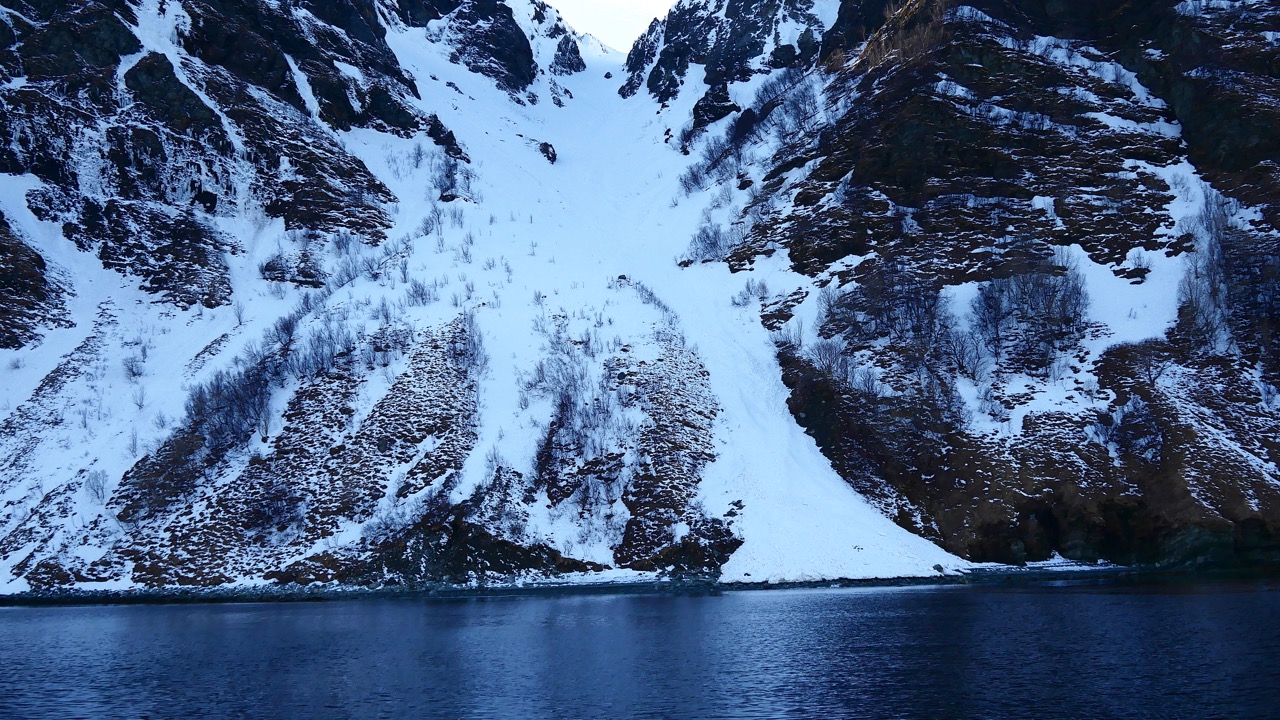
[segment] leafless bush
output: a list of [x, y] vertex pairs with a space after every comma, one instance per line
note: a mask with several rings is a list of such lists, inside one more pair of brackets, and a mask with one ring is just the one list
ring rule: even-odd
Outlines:
[[848, 369], [848, 359], [845, 355], [845, 342], [837, 338], [820, 339], [811, 344], [807, 350], [806, 355], [817, 371], [827, 378], [835, 380], [843, 380], [847, 377]]
[[749, 279], [742, 290], [735, 296], [731, 300], [731, 304], [736, 307], [745, 307], [753, 300], [762, 302], [769, 297], [769, 290], [767, 284], [763, 281], [758, 282], [753, 279]]
[[1196, 221], [1200, 229], [1200, 238], [1196, 252], [1189, 257], [1184, 275], [1179, 285], [1178, 300], [1184, 319], [1183, 328], [1196, 349], [1212, 353], [1220, 349], [1228, 334], [1228, 286], [1223, 244], [1228, 227], [1228, 219], [1222, 203], [1210, 200]]
[[1084, 278], [1075, 261], [1065, 250], [1057, 249], [1051, 259], [1037, 258], [1030, 252], [1031, 258], [1012, 267], [1010, 276], [997, 279], [981, 287], [970, 308], [974, 330], [998, 364], [1006, 354], [1015, 355], [1021, 368], [1030, 371], [1044, 371], [1052, 366], [1056, 358], [1079, 343], [1089, 303]]
[[891, 59], [899, 65], [908, 65], [922, 60], [929, 52], [943, 43], [948, 36], [948, 30], [944, 22], [946, 11], [951, 3], [947, 0], [899, 0], [888, 4], [885, 8], [886, 23], [868, 41], [854, 66], [869, 68]]
[[145, 374], [145, 367], [143, 359], [139, 356], [135, 355], [125, 357], [122, 361], [122, 364], [125, 376], [130, 382], [134, 382]]
[[680, 176], [678, 180], [682, 192], [687, 196], [706, 189], [707, 185], [707, 175], [705, 169], [700, 164], [696, 163], [685, 170]]
[[883, 400], [890, 396], [891, 392], [887, 385], [881, 382], [875, 371], [869, 367], [861, 366], [854, 367], [850, 363], [847, 367], [845, 382], [847, 387], [867, 401], [878, 402]]
[[95, 502], [101, 504], [106, 500], [106, 488], [108, 477], [105, 471], [99, 469], [87, 472], [84, 481], [84, 488]]
[[819, 327], [824, 326], [834, 313], [838, 312], [841, 302], [841, 294], [835, 282], [820, 289], [818, 300], [819, 308], [818, 323]]
[[348, 253], [352, 247], [353, 235], [348, 231], [342, 230], [334, 234], [333, 239], [335, 248], [339, 253], [344, 254]]
[[1141, 396], [1133, 395], [1125, 405], [1117, 408], [1109, 415], [1103, 414], [1093, 428], [1095, 436], [1105, 444], [1111, 445], [1121, 457], [1136, 457], [1158, 465], [1160, 461], [1164, 445], [1164, 435], [1154, 409]]
[[801, 321], [795, 319], [778, 330], [771, 333], [770, 337], [776, 348], [781, 352], [793, 353], [798, 354], [803, 350], [803, 327]]
[[1113, 355], [1125, 359], [1132, 375], [1153, 388], [1174, 364], [1169, 344], [1162, 340], [1151, 339], [1145, 341], [1119, 344], [1110, 351]]
[[[302, 314], [300, 311], [295, 311], [278, 318], [269, 330], [267, 336], [269, 340], [282, 349], [287, 352], [292, 346]], [[303, 297], [310, 297], [309, 294]]]
[[980, 339], [973, 333], [956, 331], [947, 334], [946, 347], [951, 359], [960, 375], [967, 378], [975, 383], [979, 383], [985, 378], [987, 367], [987, 358], [983, 350]]
[[459, 332], [455, 338], [451, 347], [452, 358], [457, 365], [475, 374], [482, 374], [488, 365], [489, 357], [484, 347], [483, 336], [476, 319], [476, 314], [474, 310], [468, 310], [459, 319]]
[[339, 262], [331, 278], [331, 285], [338, 288], [348, 285], [360, 276], [360, 267], [359, 262], [355, 257], [349, 256], [345, 256]]
[[663, 301], [645, 283], [638, 281], [634, 281], [632, 285], [642, 303], [652, 306], [667, 315], [674, 315], [669, 306]]
[[408, 289], [406, 293], [406, 298], [411, 305], [422, 306], [433, 304], [439, 300], [439, 296], [438, 285], [434, 282], [429, 284], [420, 280], [415, 279], [410, 281]]
[[213, 446], [226, 446], [240, 443], [256, 428], [269, 428], [270, 376], [260, 367], [250, 367], [235, 371], [219, 371], [209, 380], [193, 389], [186, 402], [187, 423], [205, 435]]
[[708, 262], [724, 260], [731, 250], [745, 239], [745, 232], [740, 225], [736, 225], [728, 231], [715, 224], [707, 224], [700, 227], [691, 240], [686, 256], [687, 260], [695, 262]]
[[297, 377], [326, 374], [333, 370], [337, 358], [355, 347], [355, 340], [350, 331], [342, 325], [326, 321], [324, 325], [312, 332], [305, 343], [289, 356], [289, 369]]

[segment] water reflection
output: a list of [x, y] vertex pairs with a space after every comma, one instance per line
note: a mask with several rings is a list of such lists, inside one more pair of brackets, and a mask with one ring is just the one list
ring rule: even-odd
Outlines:
[[323, 718], [480, 717], [1030, 717], [1265, 717], [1278, 711], [1272, 696], [1280, 657], [1280, 613], [1273, 588], [1219, 586], [1190, 592], [1157, 588], [947, 589], [890, 591], [731, 593], [717, 597], [599, 596], [480, 599], [445, 601], [408, 600], [292, 605], [16, 609], [0, 612], [0, 717], [306, 717]]

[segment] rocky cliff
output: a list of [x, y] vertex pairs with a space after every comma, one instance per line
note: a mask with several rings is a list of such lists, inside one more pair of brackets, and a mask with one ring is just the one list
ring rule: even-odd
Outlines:
[[1063, 3], [1032, 0], [682, 0], [623, 57], [576, 33], [538, 0], [72, 1], [52, 4], [7, 0], [0, 4], [0, 354], [6, 386], [0, 429], [0, 589], [103, 588], [335, 583], [366, 586], [626, 578], [689, 573], [739, 582], [917, 575], [1052, 558], [1171, 565], [1273, 563], [1280, 559], [1279, 254], [1279, 14], [1266, 2]]
[[[1050, 557], [1156, 563], [1274, 559], [1277, 548], [1274, 298], [1276, 277], [1275, 160], [1277, 47], [1267, 30], [1279, 17], [1266, 3], [981, 3], [908, 2], [884, 7], [846, 2], [824, 41], [818, 66], [739, 114], [687, 179], [692, 186], [750, 183], [750, 154], [768, 148], [767, 170], [745, 197], [736, 242], [713, 252], [741, 269], [782, 250], [796, 271], [814, 278], [819, 339], [783, 337], [778, 344], [794, 411], [846, 478], [906, 526], [975, 561], [1019, 562]], [[765, 319], [776, 327], [790, 316], [797, 295]]]

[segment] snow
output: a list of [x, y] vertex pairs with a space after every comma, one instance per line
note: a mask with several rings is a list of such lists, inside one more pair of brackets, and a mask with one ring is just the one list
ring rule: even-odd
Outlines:
[[1110, 83], [1118, 83], [1129, 88], [1136, 103], [1146, 107], [1159, 109], [1167, 107], [1163, 100], [1153, 95], [1138, 79], [1136, 75], [1118, 63], [1107, 60], [1105, 54], [1096, 49], [1068, 40], [1050, 36], [1038, 36], [1028, 39], [1020, 39], [1002, 35], [998, 41], [1007, 48], [1031, 53], [1056, 64], [1076, 68]]
[[[720, 410], [714, 427], [716, 459], [706, 467], [696, 500], [712, 518], [741, 506], [730, 527], [745, 542], [722, 569], [725, 582], [781, 582], [933, 575], [972, 567], [893, 523], [847, 485], [790, 415], [773, 345], [753, 303], [744, 309], [731, 303], [748, 278], [765, 282], [777, 297], [814, 283], [790, 271], [785, 251], [758, 262], [748, 276], [716, 263], [681, 268], [677, 263], [716, 192], [677, 197], [677, 178], [691, 161], [663, 138], [683, 126], [699, 93], [687, 91], [659, 113], [644, 94], [626, 101], [617, 94], [625, 56], [585, 37], [581, 45], [589, 71], [553, 80], [572, 93], [562, 109], [548, 101], [520, 106], [491, 81], [448, 61], [449, 49], [431, 41], [433, 29], [392, 27], [386, 41], [421, 90], [420, 107], [456, 132], [476, 172], [471, 201], [454, 203], [460, 218], [436, 236], [414, 236], [430, 209], [432, 164], [441, 156], [426, 137], [403, 139], [363, 129], [337, 135], [398, 196], [390, 242], [405, 240], [410, 275], [440, 282], [440, 303], [405, 309], [403, 319], [419, 329], [439, 326], [473, 309], [491, 361], [480, 383], [478, 438], [454, 497], [465, 498], [486, 476], [486, 455], [492, 454], [527, 473], [551, 407], [546, 398], [523, 398], [520, 382], [550, 350], [536, 327], [563, 315], [570, 336], [593, 330], [632, 346], [634, 359], [652, 361], [661, 350], [657, 335], [676, 330], [705, 366]], [[73, 381], [65, 392], [72, 404], [98, 413], [86, 428], [74, 420], [49, 429], [37, 456], [49, 489], [83, 471], [103, 470], [113, 486], [141, 453], [161, 442], [179, 416], [188, 387], [228, 363], [299, 299], [298, 290], [273, 288], [258, 277], [257, 264], [280, 250], [298, 250], [280, 223], [247, 208], [215, 222], [245, 248], [229, 259], [236, 298], [246, 309], [240, 325], [231, 309], [179, 311], [162, 305], [64, 239], [56, 225], [35, 220], [22, 200], [36, 179], [5, 177], [0, 206], [59, 273], [75, 278], [77, 294], [67, 300], [78, 327], [51, 330], [39, 345], [20, 352], [0, 351], [2, 414], [8, 416], [29, 397], [44, 376], [94, 332], [104, 343], [88, 374]], [[1088, 318], [1106, 329], [1085, 348], [1092, 360], [1114, 344], [1161, 336], [1175, 320], [1176, 290], [1185, 260], [1156, 251], [1126, 260], [1151, 266], [1145, 282], [1135, 284], [1071, 246], [1092, 298]], [[534, 503], [526, 533], [574, 557], [609, 563], [618, 528]], [[1130, 87], [1134, 104], [1162, 107], [1126, 70], [1092, 50], [1055, 38], [1034, 38], [1022, 49]], [[218, 110], [186, 76], [174, 29], [189, 21], [176, 3], [143, 0], [136, 32], [146, 48], [169, 56], [180, 79]], [[405, 288], [362, 276], [334, 292], [328, 310], [343, 314], [354, 331], [377, 329], [372, 316], [381, 300], [398, 301]], [[1089, 380], [1087, 362], [1078, 375], [1049, 384], [1027, 378], [1039, 395], [1001, 424], [975, 413], [977, 429], [1016, 433], [1026, 413], [1100, 403], [1071, 390], [1071, 380]], [[1167, 209], [1175, 234], [1187, 229], [1207, 198], [1190, 164], [1162, 168], [1133, 163], [1130, 168], [1169, 180], [1176, 196]], [[119, 360], [148, 346], [143, 407], [137, 408]], [[361, 388], [361, 409], [369, 408], [405, 367], [403, 359]], [[102, 507], [81, 488], [64, 535], [102, 513]], [[652, 574], [615, 571], [570, 578], [566, 582], [645, 581]], [[970, 284], [947, 289], [958, 315], [963, 316], [978, 286]], [[359, 539], [364, 526], [352, 522], [322, 544], [337, 547]], [[287, 58], [307, 108], [316, 117], [316, 99], [292, 58]], [[796, 309], [798, 321], [812, 331], [818, 304], [813, 294]], [[516, 2], [516, 17], [535, 35], [553, 21], [534, 28], [530, 6]], [[813, 9], [825, 25], [833, 21], [839, 2], [820, 0]], [[738, 102], [748, 102], [764, 76], [732, 88]], [[1176, 138], [1179, 126], [1156, 122], [1135, 128]], [[529, 90], [544, 98], [553, 97], [552, 79], [543, 75]], [[643, 283], [671, 312], [646, 303], [635, 288]], [[0, 502], [31, 503], [24, 486], [0, 497]], [[1112, 127], [1135, 129], [1132, 122], [1099, 113], [1094, 118]], [[559, 159], [553, 166], [537, 151], [540, 141], [553, 144]], [[209, 344], [227, 338], [203, 365], [191, 362]], [[534, 38], [540, 60], [554, 52], [554, 40]], [[1053, 218], [1053, 199], [1034, 198], [1030, 205]], [[100, 306], [113, 310], [116, 320], [93, 328]], [[727, 219], [737, 197], [714, 208], [715, 220]], [[991, 22], [972, 8], [957, 8], [957, 17]], [[378, 250], [354, 244], [353, 257], [376, 256]], [[966, 89], [952, 83], [936, 89], [963, 98]], [[84, 545], [76, 551], [87, 560], [102, 546]], [[339, 64], [343, 73], [363, 81], [360, 69]], [[127, 451], [132, 430], [138, 435], [138, 452]], [[234, 143], [238, 137], [230, 120], [219, 111]], [[961, 386], [975, 408], [977, 388]], [[278, 414], [288, 394], [285, 388], [275, 400]], [[0, 591], [22, 590], [20, 579]], [[797, 28], [781, 27], [782, 42]], [[405, 468], [386, 477], [390, 487]], [[396, 509], [388, 496], [381, 511]], [[428, 160], [414, 163], [421, 147]]]
[[285, 54], [285, 58], [289, 66], [295, 84], [301, 95], [309, 115], [313, 118], [319, 118], [319, 106], [318, 101], [307, 77], [300, 69], [292, 55]]
[[1196, 16], [1203, 15], [1206, 10], [1232, 10], [1251, 3], [1247, 0], [1186, 0], [1175, 7], [1175, 11], [1186, 16]]
[[[712, 387], [723, 408], [717, 424], [717, 459], [708, 467], [699, 498], [711, 516], [724, 514], [735, 500], [745, 505], [734, 526], [746, 542], [725, 567], [725, 580], [782, 581], [934, 574], [933, 564], [956, 570], [966, 564], [896, 526], [848, 487], [789, 415], [772, 345], [757, 319], [728, 302], [746, 280], [715, 264], [681, 269], [676, 264], [699, 220], [693, 200], [671, 209], [670, 196], [687, 159], [661, 145], [667, 122], [680, 122], [689, 109], [677, 105], [658, 117], [617, 97], [616, 82], [602, 80], [603, 70], [622, 76], [621, 55], [592, 58], [592, 71], [558, 81], [574, 93], [566, 108], [511, 106], [500, 92], [426, 51], [408, 35], [390, 39], [402, 63], [418, 77], [433, 75], [458, 83], [474, 101], [440, 114], [447, 126], [469, 128], [462, 141], [486, 136], [489, 142], [468, 144], [485, 189], [481, 209], [496, 208], [504, 219], [512, 209], [519, 220], [477, 240], [478, 254], [508, 258], [514, 269], [512, 284], [494, 289], [502, 299], [499, 309], [484, 308], [479, 316], [494, 363], [484, 384], [480, 448], [497, 447], [506, 459], [532, 457], [528, 432], [512, 432], [529, 424], [518, 409], [511, 377], [529, 369], [536, 358], [527, 345], [527, 328], [539, 311], [527, 300], [536, 291], [548, 296], [547, 304], [568, 308], [607, 308], [616, 332], [631, 340], [660, 319], [649, 309], [607, 287], [608, 279], [623, 275], [647, 285], [674, 311], [680, 330], [710, 372]], [[560, 160], [553, 167], [511, 134], [518, 127], [556, 147]], [[566, 528], [549, 516], [540, 521], [564, 548]], [[790, 274], [780, 268], [756, 276], [773, 284]]]
[[367, 82], [363, 71], [356, 67], [347, 63], [340, 61], [334, 61], [334, 66], [345, 75], [357, 81], [363, 85]]
[[[405, 320], [420, 328], [442, 326], [466, 308], [475, 311], [491, 363], [480, 381], [479, 436], [454, 499], [465, 498], [484, 477], [489, 453], [528, 472], [551, 405], [544, 398], [522, 403], [520, 381], [548, 351], [534, 327], [562, 314], [571, 336], [590, 329], [632, 346], [632, 359], [651, 361], [659, 354], [658, 336], [676, 331], [706, 366], [720, 410], [714, 430], [717, 458], [706, 469], [696, 502], [715, 518], [742, 504], [731, 528], [745, 540], [724, 570], [725, 581], [772, 582], [931, 575], [969, 565], [893, 524], [844, 483], [790, 416], [772, 345], [754, 313], [729, 303], [746, 279], [717, 264], [682, 269], [676, 264], [700, 220], [698, 197], [672, 207], [677, 178], [690, 160], [663, 143], [665, 130], [686, 120], [697, 94], [686, 93], [661, 114], [653, 115], [644, 98], [624, 102], [606, 71], [622, 78], [624, 56], [596, 42], [582, 42], [589, 72], [554, 80], [573, 94], [561, 109], [548, 102], [520, 107], [490, 81], [453, 64], [424, 29], [393, 28], [387, 39], [406, 71], [420, 80], [422, 108], [455, 130], [474, 162], [473, 202], [455, 203], [459, 219], [432, 237], [413, 236], [430, 209], [431, 174], [441, 155], [426, 138], [403, 139], [363, 130], [340, 133], [338, 139], [397, 194], [391, 241], [404, 240], [411, 275], [440, 285], [441, 302], [405, 310]], [[242, 198], [234, 215], [210, 219], [244, 248], [227, 260], [243, 323], [232, 308], [180, 311], [151, 301], [134, 280], [108, 270], [63, 238], [57, 225], [39, 221], [26, 209], [25, 194], [40, 184], [32, 177], [7, 177], [1, 186], [0, 208], [49, 261], [54, 274], [76, 279], [68, 307], [77, 327], [51, 330], [39, 344], [20, 352], [4, 351], [3, 416], [17, 412], [48, 372], [93, 335], [86, 372], [73, 378], [57, 399], [85, 419], [44, 427], [33, 458], [40, 488], [12, 487], [0, 500], [33, 509], [55, 487], [87, 472], [104, 472], [108, 496], [139, 456], [158, 446], [181, 416], [188, 388], [231, 361], [296, 302], [300, 292], [261, 281], [257, 265], [275, 253], [299, 250], [278, 220], [269, 220]], [[610, 564], [621, 527], [535, 503], [526, 533], [574, 557]], [[167, 55], [181, 80], [217, 112], [237, 146], [235, 126], [186, 74], [176, 29], [190, 21], [177, 5], [144, 0], [135, 31], [146, 49]], [[345, 317], [354, 333], [377, 328], [370, 318], [381, 299], [400, 300], [404, 289], [362, 277], [335, 291], [325, 311]], [[82, 485], [49, 547], [70, 542], [72, 555], [91, 560], [101, 556], [114, 535], [98, 535], [77, 547], [72, 531], [105, 514], [101, 503]], [[363, 385], [359, 405], [367, 410], [406, 366], [402, 359]], [[805, 282], [779, 262], [754, 274], [786, 293]], [[564, 579], [568, 583], [650, 581], [653, 574], [618, 570]], [[347, 545], [361, 538], [363, 524], [351, 522], [308, 552]], [[0, 564], [0, 592], [24, 591], [26, 583], [8, 572], [25, 551]], [[312, 119], [318, 115], [314, 94], [292, 58], [286, 58]], [[139, 381], [127, 379], [120, 361], [147, 349]], [[671, 312], [647, 303], [634, 288], [645, 284]], [[538, 153], [538, 142], [551, 142], [559, 153], [555, 166]], [[290, 387], [274, 399], [277, 432]], [[545, 76], [530, 89], [544, 98], [554, 94]], [[815, 9], [829, 22], [838, 3], [826, 0]], [[354, 243], [350, 251], [357, 259], [377, 252]], [[398, 503], [389, 494], [378, 513], [393, 513]], [[539, 56], [551, 53], [554, 41], [539, 39]], [[532, 25], [531, 9], [517, 7], [517, 18]], [[611, 511], [625, 523], [627, 509], [616, 501]], [[85, 588], [124, 589], [123, 580]], [[363, 79], [355, 67], [339, 66], [346, 75]], [[237, 584], [252, 585], [263, 581], [244, 576]], [[389, 472], [388, 488], [405, 468]], [[95, 324], [102, 309], [114, 316]]]
[[1163, 336], [1176, 320], [1177, 289], [1184, 272], [1184, 262], [1179, 258], [1172, 258], [1162, 253], [1145, 253], [1152, 271], [1140, 285], [1115, 275], [1113, 268], [1092, 262], [1078, 244], [1069, 249], [1085, 277], [1090, 297], [1089, 319], [1107, 326], [1110, 334], [1096, 349], [1101, 349], [1125, 342], [1135, 342]]
[[975, 7], [965, 5], [954, 8], [950, 12], [951, 18], [957, 20], [977, 22], [995, 28], [1009, 28], [1007, 24], [993, 18]]

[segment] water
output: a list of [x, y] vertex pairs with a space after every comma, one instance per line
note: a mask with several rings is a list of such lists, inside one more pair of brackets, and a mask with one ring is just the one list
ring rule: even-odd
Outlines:
[[376, 600], [318, 604], [0, 609], [0, 716], [17, 718], [523, 718], [1023, 717], [1280, 717], [1280, 586], [1270, 582], [1239, 585], [1121, 586], [754, 592], [695, 597], [620, 595], [447, 600]]

